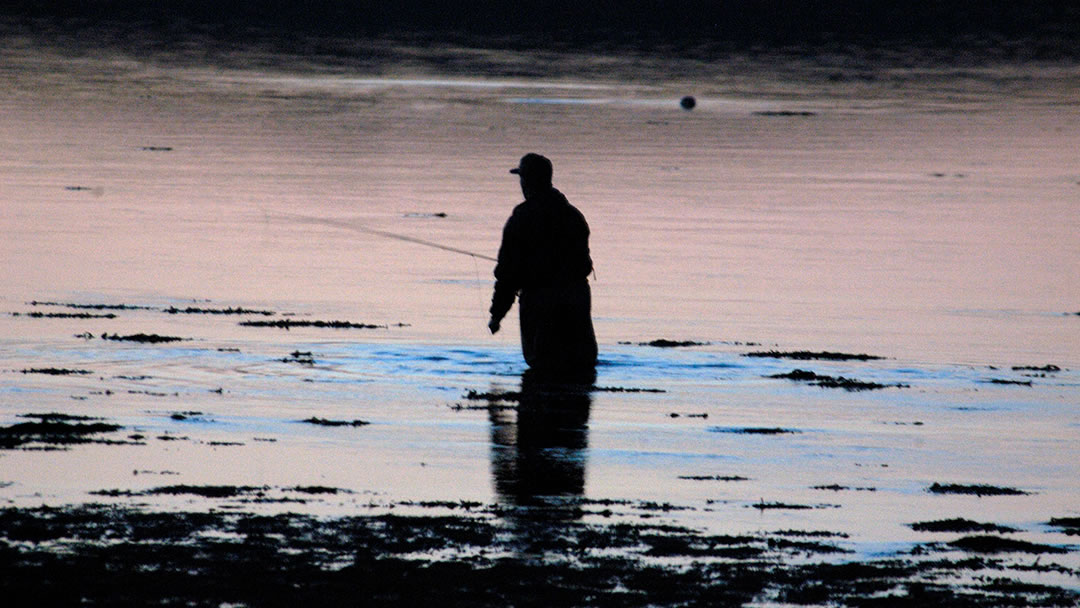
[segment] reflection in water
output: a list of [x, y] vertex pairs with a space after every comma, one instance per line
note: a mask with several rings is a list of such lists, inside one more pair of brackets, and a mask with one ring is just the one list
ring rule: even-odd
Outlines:
[[585, 450], [587, 446], [587, 429], [595, 371], [590, 371], [578, 377], [545, 377], [530, 369], [522, 375], [519, 403], [515, 419], [513, 412], [493, 406], [490, 411], [492, 447], [491, 456], [495, 489], [500, 504], [520, 515], [527, 513], [546, 519], [575, 519], [580, 516], [580, 498], [584, 495], [585, 479]]

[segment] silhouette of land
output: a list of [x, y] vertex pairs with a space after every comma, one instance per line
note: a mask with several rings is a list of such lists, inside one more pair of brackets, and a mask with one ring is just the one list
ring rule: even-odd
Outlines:
[[[295, 2], [291, 0], [268, 0], [256, 3], [231, 0], [186, 0], [164, 4], [125, 0], [31, 2], [16, 0], [0, 7], [0, 14], [19, 19], [47, 20], [76, 32], [104, 23], [127, 24], [165, 42], [183, 36], [186, 27], [226, 38], [277, 36], [283, 48], [306, 36], [419, 36], [461, 43], [523, 48], [609, 47], [618, 46], [694, 53], [709, 45], [728, 50], [802, 46], [839, 48], [852, 44], [872, 47], [913, 44], [924, 47], [988, 50], [1029, 57], [1076, 56], [1080, 46], [1080, 5], [1066, 0], [1022, 0], [1005, 3], [975, 3], [952, 0], [912, 4], [878, 0], [834, 0], [828, 3], [791, 0], [746, 0], [739, 2], [689, 0], [675, 4], [658, 0], [523, 3], [498, 0], [444, 3], [427, 0], [368, 0]], [[312, 51], [327, 52], [333, 49], [311, 47]]]

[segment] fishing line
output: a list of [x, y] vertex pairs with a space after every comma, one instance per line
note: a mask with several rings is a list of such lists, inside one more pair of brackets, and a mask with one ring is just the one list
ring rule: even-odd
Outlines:
[[324, 225], [352, 230], [358, 232], [375, 235], [412, 243], [454, 253], [471, 256], [475, 259], [481, 259], [494, 262], [499, 261], [494, 257], [426, 240], [411, 236], [372, 228], [350, 221], [289, 214], [277, 216], [282, 218], [303, 223]]

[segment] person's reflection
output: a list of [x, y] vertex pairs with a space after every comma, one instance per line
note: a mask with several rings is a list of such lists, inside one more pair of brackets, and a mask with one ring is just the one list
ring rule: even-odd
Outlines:
[[491, 456], [495, 490], [500, 504], [513, 510], [524, 511], [546, 518], [573, 519], [581, 515], [580, 500], [584, 493], [588, 423], [595, 372], [591, 370], [581, 375], [572, 377], [549, 377], [530, 370], [522, 374], [520, 398], [516, 413], [492, 406], [490, 413], [492, 447]]

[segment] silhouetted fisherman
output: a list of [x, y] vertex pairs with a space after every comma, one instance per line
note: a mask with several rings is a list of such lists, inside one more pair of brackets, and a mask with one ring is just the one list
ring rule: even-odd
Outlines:
[[494, 273], [496, 280], [490, 313], [489, 329], [494, 333], [500, 330], [500, 322], [518, 297], [522, 350], [526, 363], [533, 369], [556, 372], [568, 372], [594, 368], [597, 357], [597, 345], [591, 318], [591, 295], [588, 279], [592, 266], [588, 243], [589, 227], [584, 217], [552, 184], [552, 163], [539, 154], [530, 153], [521, 158], [519, 166], [509, 172], [518, 175], [525, 201], [515, 207], [505, 226]]

